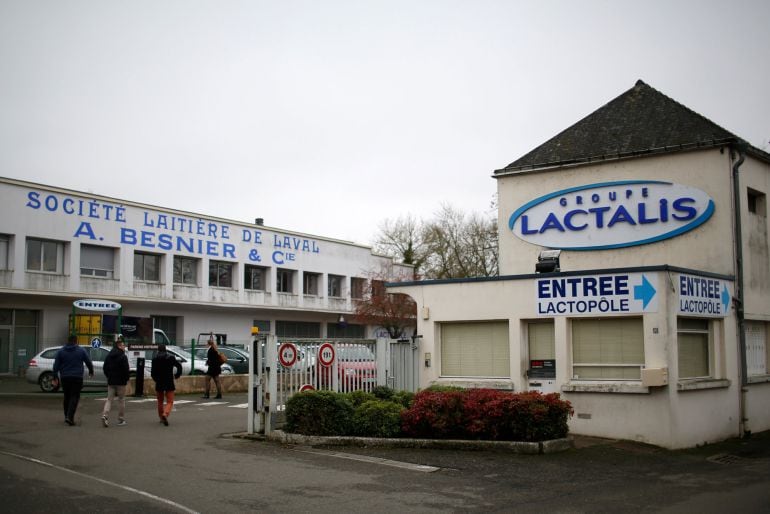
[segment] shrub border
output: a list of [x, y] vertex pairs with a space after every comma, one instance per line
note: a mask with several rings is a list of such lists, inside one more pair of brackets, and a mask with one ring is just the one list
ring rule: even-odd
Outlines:
[[324, 445], [329, 446], [351, 446], [405, 448], [440, 449], [469, 450], [503, 450], [518, 454], [546, 454], [562, 452], [574, 447], [574, 439], [571, 437], [535, 442], [471, 440], [431, 439], [390, 438], [355, 437], [351, 436], [309, 436], [285, 432], [281, 430], [274, 430], [265, 439], [284, 444], [316, 446]]

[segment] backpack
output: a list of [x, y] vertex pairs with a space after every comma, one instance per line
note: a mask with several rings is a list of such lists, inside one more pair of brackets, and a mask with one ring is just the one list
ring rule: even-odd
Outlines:
[[219, 351], [218, 354], [218, 359], [220, 364], [222, 364], [226, 363], [228, 359], [226, 355], [223, 352]]

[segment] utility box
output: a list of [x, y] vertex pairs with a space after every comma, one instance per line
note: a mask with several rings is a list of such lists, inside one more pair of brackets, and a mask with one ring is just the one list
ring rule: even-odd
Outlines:
[[642, 385], [649, 387], [664, 386], [668, 384], [668, 368], [664, 367], [660, 368], [642, 368], [641, 373]]

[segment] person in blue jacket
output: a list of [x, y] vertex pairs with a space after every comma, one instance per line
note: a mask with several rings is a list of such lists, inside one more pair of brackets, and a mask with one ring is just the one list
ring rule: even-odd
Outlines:
[[68, 338], [67, 344], [58, 350], [54, 361], [53, 372], [57, 377], [55, 385], [60, 381], [63, 391], [63, 403], [65, 423], [70, 426], [75, 425], [75, 415], [78, 405], [83, 384], [84, 374], [84, 364], [88, 369], [89, 377], [93, 377], [94, 371], [93, 365], [87, 351], [77, 344], [77, 337], [73, 335]]

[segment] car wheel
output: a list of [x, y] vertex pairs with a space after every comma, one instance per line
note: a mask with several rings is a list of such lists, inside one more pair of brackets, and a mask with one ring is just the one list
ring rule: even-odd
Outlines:
[[39, 376], [38, 382], [40, 387], [43, 392], [56, 392], [59, 388], [58, 384], [54, 385], [55, 377], [53, 373], [47, 372]]
[[234, 370], [231, 366], [227, 365], [223, 365], [221, 368], [221, 373], [224, 374], [234, 374]]

